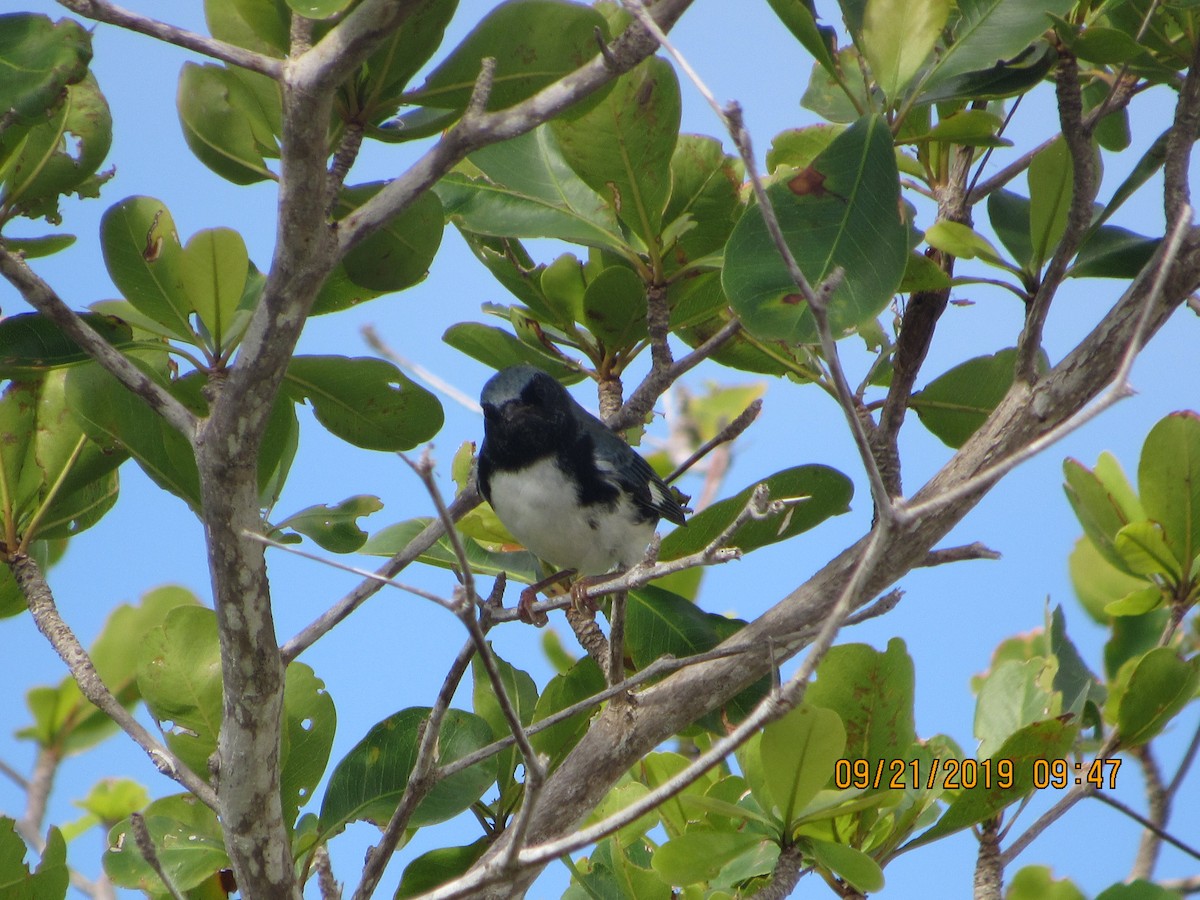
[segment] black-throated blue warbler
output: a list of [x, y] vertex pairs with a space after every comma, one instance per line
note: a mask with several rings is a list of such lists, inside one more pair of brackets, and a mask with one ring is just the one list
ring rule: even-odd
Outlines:
[[686, 511], [674, 492], [638, 453], [578, 403], [554, 377], [530, 365], [518, 365], [501, 370], [485, 384], [480, 399], [486, 423], [478, 460], [478, 483], [481, 492], [506, 528], [533, 554], [563, 570], [573, 570], [578, 576], [595, 576], [627, 568], [642, 560], [660, 517], [683, 525]]

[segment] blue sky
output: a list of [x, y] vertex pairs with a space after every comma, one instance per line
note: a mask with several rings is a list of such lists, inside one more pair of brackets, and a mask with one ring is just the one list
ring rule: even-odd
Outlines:
[[[1132, 372], [1137, 394], [1008, 477], [946, 540], [946, 546], [980, 540], [1002, 553], [1004, 559], [916, 571], [900, 581], [906, 597], [893, 613], [843, 633], [841, 639], [882, 647], [899, 635], [916, 660], [918, 734], [946, 733], [971, 749], [974, 702], [968, 684], [1002, 638], [1040, 626], [1046, 604], [1065, 606], [1070, 632], [1093, 668], [1099, 669], [1104, 632], [1084, 617], [1072, 594], [1065, 561], [1079, 530], [1061, 490], [1061, 460], [1071, 455], [1090, 465], [1107, 448], [1133, 473], [1144, 434], [1166, 412], [1197, 406], [1197, 317], [1184, 309], [1157, 336]], [[96, 232], [103, 209], [129, 195], [150, 194], [168, 203], [183, 240], [202, 227], [229, 226], [242, 232], [255, 263], [266, 269], [274, 240], [272, 186], [231, 186], [197, 163], [183, 142], [174, 107], [178, 70], [193, 54], [103, 25], [96, 31], [94, 71], [113, 109], [116, 176], [96, 202], [68, 204], [63, 229], [80, 235], [75, 247], [34, 266], [76, 308], [116, 296], [100, 257]], [[770, 384], [761, 421], [740, 441], [723, 494], [728, 495], [785, 466], [816, 461], [836, 466], [856, 480], [854, 511], [812, 532], [707, 574], [700, 602], [708, 610], [751, 618], [773, 604], [870, 526], [868, 494], [840, 413], [821, 391], [784, 382]], [[461, 627], [443, 610], [398, 592], [383, 592], [302, 657], [325, 680], [339, 712], [333, 759], [341, 758], [375, 722], [403, 707], [430, 703], [462, 638]], [[200, 525], [180, 500], [160, 494], [130, 463], [122, 469], [122, 498], [106, 520], [77, 539], [50, 578], [64, 615], [86, 643], [95, 635], [110, 608], [164, 582], [181, 583], [210, 601]], [[400, 352], [475, 396], [490, 371], [441, 343], [441, 333], [455, 321], [482, 320], [479, 305], [508, 299], [449, 228], [428, 279], [412, 289], [312, 323], [301, 341], [302, 352], [368, 355], [359, 329], [369, 323]], [[799, 106], [811, 63], [762, 2], [743, 2], [732, 20], [722, 4], [698, 1], [672, 36], [720, 100], [740, 99], [760, 160], [777, 132], [817, 121]], [[356, 450], [338, 442], [302, 413], [302, 446], [278, 513], [362, 493], [380, 496], [386, 507], [365, 523], [370, 531], [430, 510], [424, 491], [406, 466], [392, 455]], [[1097, 803], [1077, 810], [1031, 846], [1019, 863], [1045, 862], [1092, 894], [1125, 876], [1136, 848], [1137, 828]], [[0, 622], [0, 680], [11, 688], [0, 701], [0, 760], [28, 772], [34, 748], [11, 737], [29, 718], [20, 697], [28, 686], [58, 682], [65, 669], [25, 616]], [[940, 325], [922, 383], [964, 359], [1014, 344], [1022, 309], [1010, 294], [962, 289]], [[285, 640], [353, 586], [353, 577], [276, 552], [269, 556], [280, 638]], [[155, 797], [175, 791], [131, 744], [117, 736], [101, 749], [64, 763], [50, 809], [50, 823], [76, 818], [71, 802], [104, 775], [120, 774], [146, 781]], [[927, 897], [932, 870], [948, 897], [969, 893], [975, 842], [961, 835], [902, 857], [886, 870], [888, 898]], [[1056, 362], [1117, 299], [1120, 282], [1092, 281], [1067, 286], [1049, 317], [1046, 352]], [[906, 486], [911, 495], [951, 454], [910, 416], [901, 440]], [[492, 633], [497, 652], [544, 684], [549, 674], [535, 629], [511, 624]], [[446, 424], [433, 446], [446, 484], [450, 458], [461, 443], [482, 436], [479, 417], [445, 398]], [[1056, 130], [1051, 98], [1045, 93], [1024, 103], [1009, 132], [1021, 150]], [[368, 146], [349, 181], [377, 181], [400, 173], [413, 156], [409, 147]], [[1157, 180], [1115, 222], [1150, 235], [1163, 232]], [[332, 846], [337, 875], [352, 884], [372, 829], [358, 825]], [[1143, 144], [1159, 133], [1170, 115], [1170, 95], [1164, 90], [1134, 108], [1133, 133]], [[389, 874], [393, 886], [409, 853], [473, 839], [471, 820], [420, 833]], [[694, 89], [683, 84], [683, 130], [718, 135], [720, 126]], [[1160, 764], [1170, 773], [1200, 715], [1194, 706], [1162, 741]], [[203, 31], [200, 3], [142, 4], [178, 24]], [[451, 47], [493, 3], [463, 0], [444, 46]], [[95, 875], [101, 839], [95, 832], [71, 847], [71, 864]], [[705, 365], [688, 378], [688, 384], [752, 382], [753, 376]], [[1104, 200], [1138, 155], [1105, 156]], [[1165, 877], [1193, 873], [1196, 865], [1167, 846], [1159, 872]], [[448, 573], [413, 569], [404, 578], [438, 591], [450, 591]], [[1171, 828], [1184, 837], [1200, 833], [1200, 811], [1180, 807]], [[1121, 772], [1118, 794], [1140, 807], [1141, 788], [1131, 765]], [[23, 800], [12, 784], [0, 778], [0, 812], [19, 813]], [[562, 868], [552, 869], [531, 897], [556, 896], [565, 882]], [[2, 284], [0, 306], [7, 315], [24, 309], [14, 291]], [[845, 342], [848, 367], [861, 373], [866, 359], [852, 340]], [[63, 10], [47, 0], [15, 5], [59, 17]], [[1056, 798], [1048, 791], [1021, 818], [1026, 825]], [[562, 250], [546, 244], [536, 250], [547, 261]], [[812, 882], [797, 893], [819, 897], [824, 888]], [[1008, 160], [1001, 151], [988, 166], [992, 173]], [[576, 396], [594, 409], [595, 397], [579, 389]], [[469, 709], [469, 688], [457, 702]]]

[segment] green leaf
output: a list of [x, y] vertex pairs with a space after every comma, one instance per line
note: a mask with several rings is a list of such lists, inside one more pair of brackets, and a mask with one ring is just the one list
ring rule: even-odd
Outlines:
[[[537, 687], [528, 673], [513, 666], [491, 651], [499, 673], [508, 701], [523, 726], [528, 726], [533, 718], [538, 699]], [[473, 704], [475, 712], [485, 720], [491, 728], [494, 740], [510, 736], [512, 731], [488, 674], [477, 655], [472, 661], [473, 685]], [[522, 763], [521, 751], [515, 745], [497, 754], [498, 778], [502, 801], [507, 800], [507, 794], [515, 788], [514, 770]]]
[[1152, 521], [1140, 521], [1124, 526], [1117, 532], [1114, 542], [1115, 549], [1125, 563], [1126, 570], [1136, 575], [1166, 577], [1171, 583], [1178, 584], [1182, 575], [1179, 562], [1168, 545], [1161, 525]]
[[1030, 724], [1054, 718], [1061, 713], [1061, 698], [1053, 691], [1046, 680], [1047, 659], [1038, 656], [1026, 661], [1008, 660], [993, 668], [984, 680], [978, 694], [973, 732], [980, 742], [979, 753], [980, 757], [992, 757], [1009, 738]]
[[35, 383], [10, 385], [0, 405], [0, 438], [6, 442], [0, 454], [4, 475], [7, 511], [17, 533], [26, 538], [57, 539], [71, 536], [97, 522], [115, 501], [119, 489], [115, 469], [126, 457], [87, 439], [71, 415], [65, 388], [67, 371], [56, 368]]
[[1102, 706], [1107, 692], [1090, 670], [1067, 633], [1065, 615], [1060, 604], [1051, 613], [1049, 626], [1050, 648], [1058, 665], [1053, 680], [1053, 688], [1063, 696], [1063, 710], [1080, 716], [1086, 702], [1091, 701], [1098, 707]]
[[[1129, 883], [1121, 883], [1115, 884], [1096, 895], [1095, 900], [1179, 900], [1179, 893], [1164, 887], [1141, 879], [1137, 879]], [[1074, 898], [1066, 898], [1066, 900], [1074, 900]]]
[[1072, 181], [1073, 165], [1065, 140], [1055, 142], [1037, 154], [1029, 165], [1028, 182], [1030, 197], [1030, 238], [1033, 254], [1031, 261], [1032, 269], [1037, 272], [1054, 252], [1065, 231], [1072, 197]]
[[772, 174], [781, 166], [789, 166], [799, 169], [806, 169], [846, 128], [842, 125], [820, 124], [801, 128], [789, 129], [779, 133], [773, 138], [771, 148], [767, 154], [767, 168]]
[[[131, 454], [155, 483], [185, 500], [196, 511], [201, 507], [198, 468], [189, 442], [106, 371], [91, 363], [68, 371], [66, 386], [68, 407], [91, 439], [105, 449], [123, 449]], [[189, 401], [184, 399], [185, 389], [178, 382], [169, 384], [148, 366], [141, 364], [143, 371], [187, 405]]]
[[847, 644], [833, 647], [818, 667], [816, 681], [812, 683], [805, 697], [805, 704], [831, 710], [837, 713], [846, 733], [845, 756], [874, 762], [894, 759], [902, 755], [897, 748], [908, 748], [916, 739], [913, 705], [915, 677], [913, 663], [902, 639], [892, 637], [883, 653], [865, 644]]
[[508, 0], [491, 11], [428, 77], [422, 87], [408, 96], [408, 102], [445, 109], [465, 110], [481, 70], [481, 60], [487, 57], [495, 58], [495, 70], [487, 109], [492, 110], [506, 108], [528, 97], [579, 67], [598, 54], [597, 30], [606, 43], [609, 39], [608, 28], [603, 16], [592, 8], [559, 0]]
[[[480, 542], [460, 533], [469, 564], [476, 575], [495, 575], [506, 571], [510, 580], [532, 584], [545, 576], [535, 557], [525, 551], [515, 552], [488, 551]], [[412, 519], [389, 526], [374, 534], [359, 552], [370, 555], [391, 556], [409, 544], [429, 523], [429, 519]], [[422, 563], [456, 571], [460, 568], [458, 558], [447, 538], [444, 537], [418, 558]]]
[[[911, 407], [916, 411], [923, 425], [944, 443], [953, 448], [961, 447], [983, 424], [1011, 387], [1015, 369], [1016, 349], [1007, 348], [989, 356], [977, 357], [960, 364], [935, 379], [912, 397]], [[1039, 369], [1044, 370], [1048, 364], [1043, 355], [1039, 358]]]
[[800, 43], [827, 72], [835, 73], [837, 69], [831, 50], [836, 46], [836, 35], [832, 27], [818, 25], [814, 5], [810, 0], [768, 0], [769, 4], [779, 18]]
[[1075, 262], [1068, 271], [1067, 276], [1076, 278], [1095, 277], [1132, 279], [1150, 262], [1161, 243], [1161, 239], [1147, 237], [1125, 229], [1109, 225], [1103, 225], [1088, 234], [1077, 255]]
[[925, 241], [932, 247], [962, 259], [970, 259], [979, 258], [986, 263], [1010, 270], [1010, 265], [987, 239], [965, 224], [946, 220], [938, 220], [925, 233]]
[[323, 549], [337, 553], [351, 553], [361, 548], [369, 535], [357, 525], [357, 519], [383, 509], [383, 504], [377, 497], [369, 495], [355, 495], [335, 505], [321, 504], [311, 506], [289, 516], [277, 525], [278, 529], [290, 528], [313, 539]]
[[[162, 587], [146, 593], [137, 606], [122, 604], [109, 615], [89, 651], [97, 672], [120, 703], [130, 709], [140, 696], [136, 681], [138, 661], [144, 637], [163, 622], [170, 611], [179, 606], [198, 604], [198, 600], [186, 589], [175, 587]], [[117, 731], [116, 723], [84, 698], [75, 681], [68, 676], [54, 688], [35, 688], [28, 696], [35, 721], [33, 726], [22, 730], [19, 735], [57, 748], [60, 753], [73, 754], [89, 748]]]
[[604, 269], [588, 284], [584, 293], [582, 323], [610, 350], [629, 348], [647, 336], [646, 323], [646, 285], [634, 271], [622, 265], [613, 265]]
[[184, 256], [170, 211], [160, 201], [149, 197], [131, 197], [111, 207], [101, 219], [101, 240], [105, 261], [110, 277], [127, 300], [139, 311], [167, 328], [174, 336], [189, 342], [196, 340], [188, 319], [192, 309], [185, 285]]
[[1145, 654], [1138, 663], [1129, 678], [1128, 685], [1123, 694], [1113, 694], [1112, 699], [1118, 702], [1116, 717], [1122, 747], [1131, 748], [1144, 744], [1164, 729], [1170, 721], [1195, 695], [1200, 683], [1200, 662], [1195, 658], [1188, 660], [1181, 659], [1174, 648], [1158, 647]]
[[990, 69], [999, 62], [1016, 58], [1052, 25], [1050, 15], [1064, 15], [1073, 6], [1073, 0], [959, 0], [957, 18], [949, 24], [953, 33], [953, 41], [938, 58], [921, 84], [923, 92], [933, 94], [958, 76]]
[[443, 341], [463, 353], [497, 370], [519, 364], [532, 364], [566, 384], [573, 383], [581, 379], [582, 375], [578, 370], [569, 368], [559, 359], [538, 351], [503, 329], [476, 323], [460, 323], [450, 327], [443, 335]]
[[306, 664], [292, 661], [286, 669], [280, 765], [281, 795], [285, 822], [290, 826], [295, 820], [299, 809], [304, 807], [311, 798], [324, 773], [329, 757], [336, 729], [336, 713], [333, 701], [324, 684]]
[[1049, 868], [1045, 866], [1025, 866], [1014, 875], [1006, 893], [1006, 900], [1086, 900], [1085, 895], [1068, 879], [1054, 879]]
[[1164, 539], [1185, 573], [1190, 571], [1194, 560], [1200, 553], [1200, 416], [1193, 412], [1178, 412], [1165, 417], [1152, 428], [1143, 446], [1138, 473], [1139, 492], [1147, 517], [1161, 525]]
[[[364, 820], [383, 826], [392, 815], [412, 773], [419, 744], [419, 727], [430, 715], [429, 708], [407, 708], [378, 723], [335, 767], [327, 786], [320, 814], [320, 833], [325, 836], [339, 832], [350, 822]], [[445, 821], [470, 807], [496, 779], [496, 760], [489, 758], [437, 783], [417, 807], [410, 822], [411, 828]], [[440, 731], [435, 763], [441, 765], [454, 761], [492, 742], [492, 731], [486, 721], [474, 714], [451, 708], [447, 710]]]
[[297, 356], [289, 363], [285, 381], [286, 389], [297, 403], [307, 398], [318, 421], [338, 437], [361, 448], [389, 451], [407, 450], [433, 437], [443, 424], [442, 406], [433, 395], [409, 379], [390, 363], [373, 358], [332, 356]]
[[651, 246], [660, 233], [663, 213], [671, 187], [670, 166], [678, 135], [681, 112], [679, 84], [671, 65], [658, 57], [651, 57], [620, 77], [605, 98], [584, 112], [568, 112], [550, 122], [564, 159], [582, 180], [602, 197], [619, 218]]
[[1030, 237], [1030, 200], [1010, 191], [1001, 189], [989, 195], [987, 205], [989, 220], [997, 236], [1019, 266], [1028, 270], [1034, 254]]
[[810, 838], [806, 838], [805, 842], [817, 864], [833, 873], [861, 893], [882, 891], [884, 885], [884, 878], [882, 870], [877, 862], [865, 853], [849, 845]]
[[968, 109], [959, 111], [939, 120], [937, 125], [925, 133], [907, 139], [906, 143], [919, 144], [933, 141], [964, 146], [995, 147], [1012, 146], [1012, 142], [998, 135], [1004, 123], [1000, 117], [986, 110], [978, 109]]
[[46, 119], [25, 132], [12, 158], [5, 160], [7, 148], [0, 142], [0, 173], [4, 173], [0, 203], [30, 218], [44, 218], [54, 225], [60, 221], [57, 203], [59, 196], [78, 190], [81, 194], [91, 193], [110, 176], [93, 177], [103, 162], [111, 145], [112, 123], [109, 107], [94, 78], [90, 74], [65, 89], [62, 101]]
[[469, 845], [439, 848], [427, 852], [413, 859], [405, 868], [394, 896], [396, 900], [418, 896], [434, 889], [466, 872], [483, 854], [493, 842], [490, 837], [484, 837]]
[[[908, 252], [906, 227], [900, 220], [898, 176], [891, 134], [882, 118], [868, 116], [859, 120], [831, 143], [810, 167], [788, 181], [767, 188], [785, 238], [803, 273], [814, 288], [841, 267], [844, 278], [827, 302], [830, 325], [834, 337], [842, 337], [860, 325], [874, 319], [891, 301], [905, 270]], [[749, 332], [762, 340], [813, 344], [818, 338], [814, 320], [777, 253], [758, 208], [751, 206], [741, 218], [726, 245], [722, 282], [727, 296]]]
[[[772, 500], [808, 498], [767, 519], [747, 522], [731, 537], [728, 544], [749, 552], [759, 547], [787, 539], [811, 528], [828, 518], [848, 511], [853, 489], [851, 482], [837, 470], [821, 465], [805, 465], [783, 470], [757, 482], [765, 484]], [[747, 504], [755, 484], [732, 497], [715, 504], [689, 519], [686, 528], [677, 528], [664, 538], [661, 546], [660, 559], [665, 561], [682, 557], [701, 550], [733, 522]]]
[[360, 108], [367, 121], [374, 123], [392, 115], [402, 103], [402, 93], [410, 80], [435, 52], [458, 5], [458, 0], [420, 0], [397, 29], [391, 32], [360, 71], [360, 77], [342, 86], [342, 90], [354, 96], [354, 106]]
[[[564, 900], [581, 900], [585, 897], [596, 898], [636, 898], [640, 900], [671, 900], [676, 896], [660, 874], [650, 868], [653, 861], [648, 848], [640, 842], [625, 846], [614, 836], [600, 842], [583, 864], [574, 866], [572, 886], [564, 895]], [[710, 900], [729, 900], [722, 897], [709, 894]]]
[[[222, 829], [213, 812], [193, 796], [182, 794], [156, 800], [143, 811], [144, 821], [160, 863], [168, 879], [181, 891], [189, 891], [203, 884], [221, 870], [231, 866], [225, 851]], [[104, 871], [116, 885], [160, 896], [167, 895], [165, 886], [141, 854], [128, 820], [124, 820], [111, 830], [108, 837], [108, 847], [103, 859]]]
[[946, 23], [950, 12], [950, 0], [875, 0], [866, 4], [862, 34], [862, 49], [876, 81], [890, 101], [897, 101], [915, 74], [923, 67]]
[[271, 56], [281, 58], [286, 56], [290, 45], [289, 36], [291, 12], [284, 0], [204, 0], [205, 16], [210, 32], [215, 38]]
[[476, 178], [454, 173], [442, 178], [433, 189], [442, 200], [447, 218], [466, 231], [501, 237], [530, 238], [548, 237], [616, 251], [627, 246], [614, 212], [567, 164], [549, 127], [543, 126], [527, 134], [477, 151], [469, 159], [484, 175]]
[[671, 188], [669, 201], [663, 215], [663, 222], [670, 227], [674, 223], [687, 222], [689, 227], [681, 233], [668, 255], [669, 262], [680, 267], [720, 251], [728, 239], [742, 208], [739, 192], [742, 181], [742, 166], [738, 158], [726, 155], [719, 141], [713, 138], [685, 134], [679, 136], [670, 165]]
[[1103, 612], [1109, 617], [1133, 617], [1140, 616], [1161, 606], [1166, 598], [1162, 589], [1156, 586], [1151, 585], [1138, 589], [1132, 590], [1119, 598], [1107, 603], [1103, 608]]
[[186, 143], [196, 157], [213, 172], [235, 184], [246, 185], [276, 178], [266, 163], [266, 157], [278, 157], [278, 150], [271, 128], [254, 93], [229, 69], [224, 66], [186, 62], [180, 73], [177, 101], [179, 117]]
[[669, 592], [651, 585], [629, 592], [626, 614], [626, 652], [639, 670], [667, 654], [682, 658], [711, 649], [721, 642], [711, 616], [693, 604]]
[[764, 842], [764, 838], [758, 834], [702, 830], [697, 828], [673, 838], [660, 846], [654, 853], [651, 865], [661, 878], [673, 885], [685, 886], [714, 879], [727, 864], [748, 850]]
[[[66, 861], [66, 845], [59, 828], [51, 827], [47, 833], [46, 843], [36, 870], [31, 872], [24, 860], [27, 851], [24, 840], [16, 832], [14, 819], [0, 815], [0, 893], [15, 900], [62, 900], [66, 895], [69, 884], [69, 872]], [[6, 17], [0, 17], [0, 27]]]
[[1068, 499], [1088, 538], [1103, 559], [1122, 573], [1132, 575], [1122, 555], [1115, 548], [1115, 538], [1121, 528], [1133, 521], [1145, 519], [1140, 509], [1121, 502], [1122, 494], [1130, 490], [1114, 460], [1108, 468], [1108, 478], [1100, 478], [1100, 463], [1094, 473], [1073, 458], [1064, 461], [1065, 489]]
[[114, 824], [134, 812], [144, 809], [151, 801], [147, 790], [142, 784], [126, 778], [106, 778], [96, 783], [84, 800], [73, 801], [75, 805], [90, 813], [101, 822]]
[[[606, 686], [605, 680], [594, 660], [587, 656], [577, 662], [567, 671], [552, 677], [537, 700], [532, 721], [535, 724], [603, 690]], [[598, 704], [593, 709], [582, 711], [532, 735], [531, 741], [536, 752], [548, 756], [552, 765], [562, 760], [586, 732], [591, 716], [600, 709]]]
[[[347, 275], [355, 285], [383, 293], [402, 290], [423, 280], [441, 243], [444, 219], [441, 202], [433, 191], [426, 191], [402, 212], [347, 253], [343, 261]], [[384, 186], [384, 181], [347, 188], [342, 192], [337, 219], [366, 202]]]
[[789, 824], [830, 780], [837, 760], [843, 756], [846, 748], [846, 733], [839, 716], [833, 710], [803, 705], [794, 709], [785, 716], [767, 725], [763, 730], [760, 750], [769, 810], [773, 808]]
[[5, 237], [0, 240], [4, 247], [10, 251], [19, 254], [26, 259], [42, 258], [51, 255], [69, 247], [75, 243], [77, 236], [69, 234], [51, 234], [38, 237], [27, 238]]
[[209, 778], [208, 758], [216, 750], [223, 709], [220, 654], [215, 613], [211, 609], [195, 606], [181, 606], [170, 611], [161, 625], [151, 630], [142, 641], [137, 670], [138, 689], [151, 714], [166, 730], [167, 743], [173, 752], [201, 778]]
[[228, 228], [205, 229], [192, 236], [183, 250], [182, 273], [189, 302], [213, 340], [213, 349], [218, 354], [228, 347], [227, 339], [233, 326], [235, 313], [243, 296], [249, 270], [249, 260], [245, 244], [240, 234]]
[[934, 826], [925, 831], [906, 846], [913, 848], [970, 827], [992, 816], [1034, 791], [1033, 762], [1038, 759], [1051, 760], [1067, 757], [1079, 729], [1078, 721], [1065, 722], [1057, 718], [1030, 723], [1010, 736], [990, 760], [993, 772], [1001, 760], [1011, 761], [1013, 773], [1012, 787], [1002, 788], [1000, 779], [994, 780], [991, 785], [961, 791]]
[[92, 54], [90, 32], [76, 20], [63, 18], [54, 23], [48, 16], [28, 13], [10, 13], [0, 17], [0, 68], [9, 74], [0, 81], [0, 109], [13, 112], [15, 122], [31, 124], [58, 103], [65, 88], [84, 79]]
[[[15, 379], [38, 375], [47, 370], [89, 361], [91, 357], [77, 344], [63, 333], [57, 324], [40, 313], [22, 313], [5, 317], [0, 323], [0, 379]], [[132, 329], [124, 322], [111, 316], [89, 313], [77, 313], [79, 317], [109, 343], [118, 347], [126, 346], [133, 341]]]

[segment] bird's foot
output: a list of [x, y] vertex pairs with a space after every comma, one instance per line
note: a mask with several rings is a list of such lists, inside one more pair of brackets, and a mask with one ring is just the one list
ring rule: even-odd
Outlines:
[[572, 602], [575, 609], [582, 613], [594, 615], [599, 609], [597, 602], [586, 593], [589, 587], [602, 582], [609, 576], [601, 575], [599, 576], [585, 576], [578, 579], [571, 585], [571, 592]]
[[545, 612], [535, 609], [538, 593], [546, 588], [559, 583], [565, 580], [574, 574], [574, 570], [562, 570], [523, 589], [520, 595], [517, 607], [518, 616], [523, 622], [543, 628], [548, 622], [548, 617]]
[[537, 601], [538, 590], [531, 586], [521, 591], [517, 607], [518, 616], [522, 622], [543, 628], [549, 621], [546, 613], [534, 608]]

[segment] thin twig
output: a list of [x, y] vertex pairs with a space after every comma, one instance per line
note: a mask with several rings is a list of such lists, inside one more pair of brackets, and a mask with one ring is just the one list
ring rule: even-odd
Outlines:
[[1001, 866], [1006, 867], [1012, 863], [1021, 852], [1052, 824], [1064, 815], [1079, 802], [1095, 793], [1095, 787], [1085, 784], [1071, 787], [1067, 793], [1008, 846], [1001, 854]]
[[1200, 861], [1200, 850], [1182, 841], [1163, 829], [1158, 825], [1121, 801], [1102, 791], [1095, 791], [1093, 795], [1097, 799], [1122, 813], [1146, 829], [1152, 832], [1163, 841], [1170, 844], [1196, 860]]
[[157, 741], [114, 696], [97, 673], [90, 657], [59, 613], [50, 589], [37, 565], [30, 557], [22, 555], [8, 562], [15, 579], [25, 597], [37, 627], [46, 637], [67, 666], [84, 696], [110, 718], [144, 750], [159, 771], [196, 795], [201, 801], [214, 810], [218, 809], [217, 797], [212, 788], [195, 774], [163, 744]]
[[1200, 749], [1200, 723], [1196, 729], [1180, 763], [1167, 788], [1168, 799], [1173, 799], [1182, 785], [1191, 766], [1194, 762]]
[[702, 445], [663, 480], [669, 485], [687, 472], [695, 463], [702, 459], [719, 446], [737, 439], [758, 418], [762, 408], [762, 401], [760, 397], [753, 401], [739, 414], [713, 437]]
[[29, 781], [17, 771], [0, 759], [0, 774], [4, 775], [14, 782], [22, 791], [27, 790], [29, 786]]
[[949, 563], [972, 560], [997, 560], [1001, 558], [1001, 554], [978, 541], [971, 544], [955, 547], [938, 549], [930, 551], [923, 560], [918, 563], [918, 567], [932, 567]]
[[[422, 531], [363, 582], [283, 645], [280, 650], [284, 663], [289, 663], [375, 594], [392, 578], [436, 543], [446, 533], [441, 519], [434, 518]], [[482, 500], [473, 481], [452, 502], [449, 509], [450, 516], [455, 522], [479, 504]]]
[[186, 900], [183, 894], [164, 870], [158, 856], [152, 839], [145, 822], [143, 815], [139, 812], [133, 812], [130, 816], [130, 823], [138, 850], [144, 860], [158, 877], [167, 891], [174, 900]]
[[452, 612], [455, 608], [453, 601], [435, 593], [385, 577], [379, 574], [301, 549], [294, 545], [283, 543], [248, 530], [243, 532], [244, 537], [272, 548], [282, 550], [286, 552], [311, 561], [318, 562], [333, 568], [350, 573], [382, 586], [386, 585], [430, 601]]
[[120, 7], [105, 0], [57, 0], [61, 5], [78, 14], [96, 21], [114, 25], [161, 40], [275, 79], [280, 78], [283, 68], [282, 60], [185, 30]]
[[482, 409], [478, 402], [455, 386], [418, 363], [400, 355], [380, 337], [373, 325], [368, 324], [361, 327], [360, 332], [369, 346], [383, 357], [414, 376], [436, 390], [444, 394], [465, 408], [478, 415], [482, 415]]

